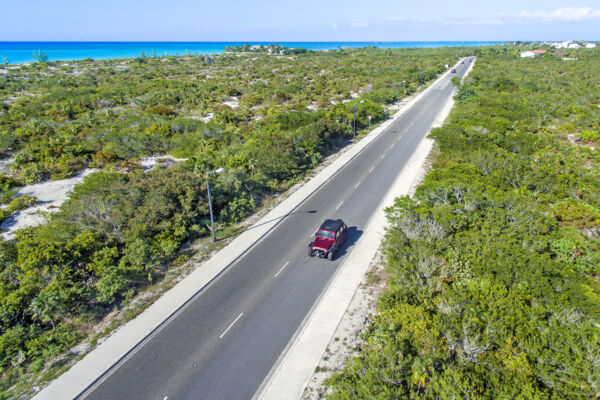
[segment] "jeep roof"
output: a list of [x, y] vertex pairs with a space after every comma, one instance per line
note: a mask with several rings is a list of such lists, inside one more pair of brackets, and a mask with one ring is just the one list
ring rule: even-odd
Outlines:
[[336, 220], [326, 219], [322, 224], [319, 229], [320, 230], [335, 232], [343, 225], [344, 225], [343, 221], [340, 219]]

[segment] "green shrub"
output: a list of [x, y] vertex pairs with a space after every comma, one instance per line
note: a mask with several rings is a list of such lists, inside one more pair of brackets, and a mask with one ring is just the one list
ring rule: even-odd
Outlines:
[[598, 131], [583, 131], [578, 134], [579, 138], [583, 141], [588, 142], [596, 142], [600, 136], [600, 132]]
[[169, 116], [174, 115], [176, 114], [174, 110], [170, 107], [162, 105], [156, 105], [146, 109], [146, 113], [151, 113], [165, 116]]
[[13, 200], [8, 204], [7, 211], [11, 213], [22, 210], [28, 208], [32, 206], [37, 202], [37, 198], [35, 196], [27, 195], [18, 197]]

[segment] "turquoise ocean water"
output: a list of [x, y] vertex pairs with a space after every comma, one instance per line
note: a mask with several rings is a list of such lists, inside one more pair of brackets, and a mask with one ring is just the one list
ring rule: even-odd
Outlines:
[[281, 45], [285, 47], [299, 47], [314, 50], [329, 50], [343, 47], [354, 48], [359, 47], [374, 46], [382, 48], [414, 48], [460, 46], [476, 46], [500, 44], [505, 42], [470, 42], [438, 42], [0, 42], [0, 64], [6, 61], [11, 64], [34, 62], [33, 53], [41, 51], [48, 56], [49, 61], [66, 60], [75, 60], [89, 58], [97, 59], [132, 58], [140, 56], [142, 51], [148, 55], [154, 53], [158, 55], [185, 55], [188, 51], [192, 54], [216, 54], [224, 52], [225, 46], [240, 46], [247, 43], [251, 45], [256, 44], [268, 45], [272, 43]]

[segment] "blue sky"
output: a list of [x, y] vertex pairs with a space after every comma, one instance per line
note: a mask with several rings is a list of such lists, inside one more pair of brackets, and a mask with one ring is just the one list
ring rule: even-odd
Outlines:
[[504, 0], [499, 1], [473, 0], [370, 0], [329, 1], [325, 0], [298, 0], [294, 1], [248, 0], [210, 1], [200, 0], [147, 0], [143, 1], [117, 0], [88, 1], [83, 0], [4, 1], [0, 18], [0, 41], [113, 41], [365, 41], [548, 40], [572, 39], [600, 40], [600, 0], [587, 0], [577, 3], [572, 0]]

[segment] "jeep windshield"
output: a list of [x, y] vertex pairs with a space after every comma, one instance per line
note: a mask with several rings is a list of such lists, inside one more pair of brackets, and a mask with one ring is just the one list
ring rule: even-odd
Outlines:
[[335, 238], [335, 236], [334, 232], [327, 231], [323, 230], [319, 230], [317, 233], [317, 236], [320, 237], [324, 238], [333, 239]]

